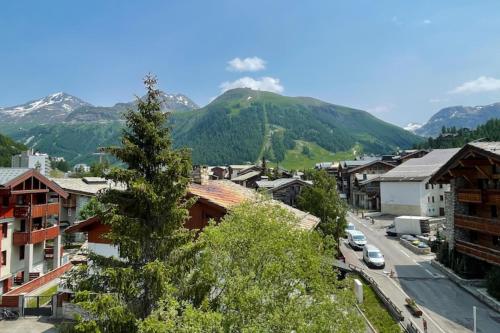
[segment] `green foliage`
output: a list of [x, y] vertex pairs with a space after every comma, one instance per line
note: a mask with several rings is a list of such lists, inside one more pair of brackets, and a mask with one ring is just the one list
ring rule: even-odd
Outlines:
[[[332, 154], [349, 151], [356, 146], [362, 147], [366, 153], [385, 153], [394, 151], [398, 148], [407, 148], [421, 141], [420, 138], [396, 126], [384, 122], [363, 111], [327, 103], [310, 98], [301, 98], [281, 96], [273, 93], [246, 89], [234, 89], [226, 92], [204, 108], [187, 112], [174, 112], [170, 120], [173, 129], [172, 136], [176, 147], [188, 147], [192, 149], [193, 161], [197, 164], [217, 164], [254, 162], [264, 154], [274, 162], [286, 161], [286, 152], [294, 150], [297, 140], [309, 142]], [[83, 162], [89, 164], [97, 158], [93, 155], [99, 147], [117, 144], [123, 123], [118, 121], [87, 123], [71, 123], [43, 125], [21, 129], [10, 129], [14, 138], [21, 141], [33, 137], [37, 149], [53, 155], [62, 156], [72, 164]]]
[[51, 163], [51, 168], [59, 170], [63, 172], [66, 172], [70, 170], [70, 166], [68, 162], [64, 160], [56, 161], [52, 160]]
[[[287, 169], [306, 169], [313, 168], [316, 163], [328, 161], [337, 161], [355, 158], [352, 151], [332, 153], [314, 143], [298, 140], [296, 142], [295, 148], [286, 151], [285, 158], [280, 164]], [[305, 149], [309, 151], [309, 155], [304, 155], [303, 150]]]
[[454, 126], [449, 128], [443, 127], [440, 135], [436, 138], [428, 138], [427, 142], [417, 145], [416, 148], [449, 148], [462, 147], [467, 143], [475, 140], [482, 139], [489, 141], [500, 141], [500, 119], [492, 119], [484, 124], [479, 126], [474, 130], [470, 130], [466, 128], [462, 128], [458, 129]]
[[391, 333], [396, 333], [401, 332], [401, 328], [396, 321], [395, 321], [387, 310], [385, 306], [380, 300], [372, 289], [364, 283], [363, 288], [363, 302], [360, 306], [362, 310], [372, 325], [376, 328], [378, 332]]
[[17, 154], [28, 148], [21, 144], [14, 141], [8, 137], [0, 134], [0, 167], [11, 167], [11, 156]]
[[303, 210], [311, 213], [321, 219], [319, 228], [324, 234], [333, 236], [336, 241], [342, 236], [347, 225], [346, 216], [346, 204], [341, 200], [338, 192], [335, 178], [330, 176], [323, 170], [315, 171], [308, 175], [309, 179], [313, 182], [312, 186], [305, 187], [301, 192], [298, 198], [298, 207]]
[[236, 208], [217, 225], [208, 226], [200, 236], [200, 241], [203, 245], [197, 256], [196, 269], [191, 283], [197, 303], [208, 303], [212, 310], [221, 314], [221, 322], [225, 332], [360, 332], [364, 329], [353, 307], [354, 300], [351, 288], [338, 281], [330, 263], [334, 253], [333, 244], [324, 241], [318, 233], [299, 230], [293, 225], [298, 222], [295, 217], [281, 207], [266, 202], [245, 204]]
[[185, 199], [191, 170], [190, 158], [186, 150], [172, 150], [169, 130], [165, 125], [168, 114], [160, 111], [159, 91], [155, 87], [156, 80], [148, 76], [145, 81], [147, 96], [142, 100], [138, 100], [138, 112], [130, 111], [125, 114], [127, 128], [123, 132], [122, 147], [110, 147], [105, 150], [127, 165], [127, 169], [112, 168], [106, 176], [108, 179], [125, 184], [125, 190], [108, 189], [98, 196], [99, 202], [108, 209], [100, 215], [102, 222], [112, 227], [106, 236], [119, 250], [121, 260], [106, 258], [95, 255], [91, 255], [92, 269], [81, 269], [74, 272], [67, 283], [82, 291], [97, 293], [93, 299], [76, 299], [90, 314], [90, 318], [81, 318], [73, 329], [77, 332], [101, 331], [106, 332], [136, 332], [138, 322], [147, 317], [158, 307], [160, 301], [175, 292], [171, 284], [178, 276], [178, 270], [182, 265], [176, 263], [184, 258], [179, 254], [179, 249], [191, 243], [194, 235], [183, 228], [192, 200]]
[[102, 216], [105, 210], [104, 206], [96, 197], [92, 197], [81, 209], [79, 214], [80, 214], [79, 218], [82, 220], [85, 220], [89, 218], [97, 215], [98, 216]]
[[486, 277], [486, 281], [488, 293], [495, 298], [500, 301], [500, 268], [496, 267], [497, 266], [492, 266], [489, 271]]

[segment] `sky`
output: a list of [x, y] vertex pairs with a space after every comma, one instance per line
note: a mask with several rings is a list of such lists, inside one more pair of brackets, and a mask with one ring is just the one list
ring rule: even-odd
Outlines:
[[243, 86], [276, 92], [289, 96], [310, 96], [332, 103], [363, 109], [386, 121], [399, 125], [426, 121], [441, 108], [456, 105], [484, 105], [500, 101], [500, 1], [429, 1], [335, 0], [315, 1], [275, 0], [229, 1], [163, 1], [143, 0], [29, 1], [3, 1], [0, 7], [0, 106], [11, 106], [61, 91], [69, 93], [95, 105], [108, 106], [133, 99], [136, 94], [143, 95], [142, 79], [147, 72], [156, 73], [161, 90], [185, 94], [202, 107], [225, 90]]

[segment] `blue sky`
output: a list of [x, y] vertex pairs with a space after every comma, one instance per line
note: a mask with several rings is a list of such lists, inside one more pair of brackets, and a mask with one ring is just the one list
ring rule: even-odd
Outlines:
[[[162, 89], [168, 92], [182, 92], [201, 105], [205, 105], [225, 88], [246, 85], [273, 90], [292, 96], [311, 96], [333, 103], [364, 109], [385, 120], [400, 125], [413, 121], [423, 122], [442, 107], [461, 104], [478, 105], [500, 102], [500, 1], [332, 1], [214, 1], [90, 1], [4, 1], [0, 8], [0, 106], [6, 106], [18, 104], [59, 91], [65, 91], [96, 105], [111, 105], [118, 102], [131, 100], [135, 94], [142, 94], [141, 78], [149, 71], [157, 74]], [[232, 67], [228, 62], [238, 57], [241, 61], [234, 61]]]

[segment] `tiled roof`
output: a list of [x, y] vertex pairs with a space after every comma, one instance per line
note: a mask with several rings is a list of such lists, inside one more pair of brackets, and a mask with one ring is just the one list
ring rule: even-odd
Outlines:
[[308, 181], [304, 181], [300, 179], [296, 178], [279, 178], [281, 179], [269, 180], [265, 180], [257, 181], [256, 183], [259, 188], [263, 188], [272, 189], [280, 187], [297, 181], [306, 184], [312, 185], [312, 182]]
[[125, 187], [117, 185], [110, 181], [107, 181], [103, 178], [93, 177], [89, 177], [85, 179], [81, 178], [52, 178], [51, 180], [57, 184], [62, 188], [68, 192], [75, 192], [83, 194], [92, 195], [96, 195], [99, 191], [107, 188], [122, 189]]
[[2, 186], [6, 184], [16, 178], [31, 170], [32, 169], [26, 168], [0, 168], [0, 186]]
[[[190, 194], [197, 196], [209, 202], [224, 208], [229, 209], [234, 206], [242, 203], [246, 201], [258, 201], [265, 198], [257, 192], [227, 180], [209, 180], [207, 185], [202, 185], [194, 183], [190, 185], [188, 190]], [[287, 210], [296, 216], [299, 220], [298, 228], [306, 230], [311, 230], [315, 228], [319, 222], [319, 218], [308, 213], [294, 208], [276, 200], [270, 200], [268, 201], [279, 206]]]
[[432, 176], [435, 173], [459, 151], [459, 148], [454, 148], [450, 149], [436, 149], [420, 158], [414, 158], [409, 160], [380, 176], [381, 181], [420, 181]]

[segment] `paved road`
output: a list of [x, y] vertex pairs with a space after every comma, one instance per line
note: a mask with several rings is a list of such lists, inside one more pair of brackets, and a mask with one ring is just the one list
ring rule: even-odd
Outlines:
[[[353, 250], [344, 243], [341, 248], [347, 262], [363, 268], [378, 283], [381, 288], [404, 313], [405, 318], [409, 319], [423, 331], [422, 319], [414, 317], [408, 312], [405, 306], [405, 298], [409, 296], [414, 298], [424, 313], [423, 317], [428, 323], [428, 333], [437, 333], [472, 332], [473, 323], [472, 314], [472, 306], [477, 306], [477, 315], [478, 333], [500, 333], [500, 314], [492, 310], [455, 284], [430, 265], [433, 255], [417, 255], [401, 246], [397, 239], [385, 236], [385, 227], [393, 221], [377, 220], [374, 225], [349, 213], [348, 220], [356, 225], [356, 229], [361, 230], [366, 236], [369, 243], [378, 247], [384, 255], [386, 260], [386, 268], [382, 270], [373, 270], [366, 267], [362, 260], [362, 252]], [[395, 279], [387, 277], [391, 269], [395, 272]]]

